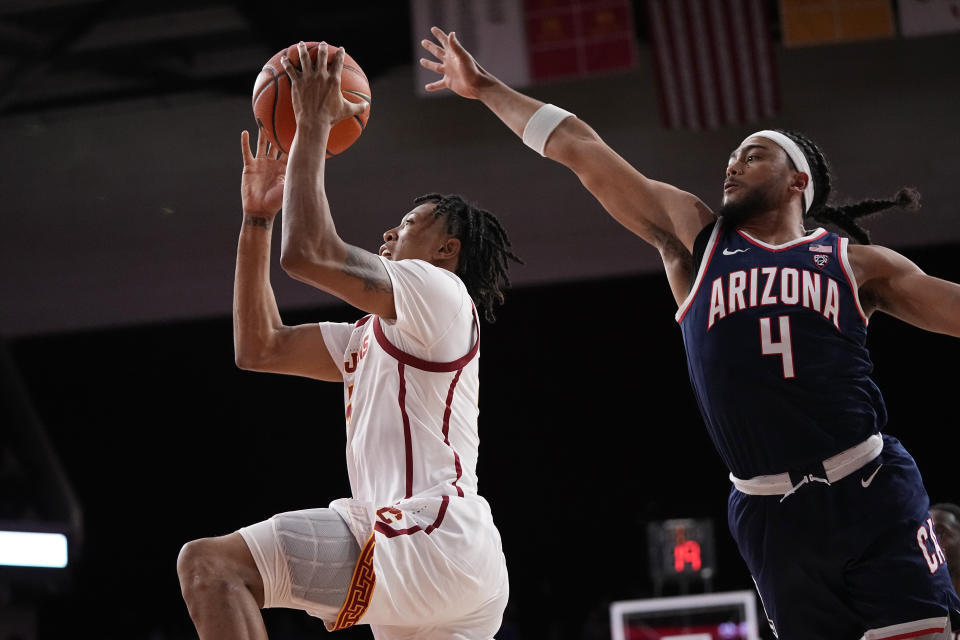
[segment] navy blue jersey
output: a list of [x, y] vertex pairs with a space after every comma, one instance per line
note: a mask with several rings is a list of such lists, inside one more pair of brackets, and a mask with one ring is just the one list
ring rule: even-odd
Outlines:
[[792, 242], [772, 247], [719, 220], [713, 228], [692, 291], [676, 313], [683, 335], [693, 388], [710, 436], [731, 473], [742, 478], [804, 469], [858, 443], [880, 430], [887, 420], [882, 395], [869, 376], [873, 368], [865, 345], [867, 320], [860, 305], [853, 274], [847, 259], [847, 239], [820, 229]]

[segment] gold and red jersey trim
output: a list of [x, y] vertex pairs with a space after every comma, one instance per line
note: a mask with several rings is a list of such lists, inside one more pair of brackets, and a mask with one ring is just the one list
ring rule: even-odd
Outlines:
[[372, 532], [358, 558], [349, 588], [347, 596], [334, 624], [330, 631], [340, 630], [355, 625], [365, 613], [370, 603], [376, 582], [376, 578], [373, 565], [373, 558], [375, 543], [374, 535]]

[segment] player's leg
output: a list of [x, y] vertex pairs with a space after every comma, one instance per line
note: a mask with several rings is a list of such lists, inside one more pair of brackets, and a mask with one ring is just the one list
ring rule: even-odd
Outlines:
[[263, 584], [257, 567], [247, 545], [238, 532], [226, 536], [194, 540], [184, 545], [178, 557], [177, 568], [184, 600], [201, 640], [235, 639], [240, 640], [265, 640], [267, 636], [260, 611], [263, 601]]
[[334, 510], [327, 508], [316, 508], [278, 514], [266, 521], [240, 529], [239, 533], [243, 538], [256, 564], [263, 586], [262, 607], [278, 607], [302, 610], [327, 622], [332, 622], [336, 619], [347, 596], [360, 554], [360, 547], [343, 518]]
[[[844, 578], [850, 592], [851, 606], [858, 610], [864, 622], [865, 640], [883, 640], [896, 637], [947, 639], [951, 613], [960, 610], [960, 600], [953, 589], [943, 555], [928, 512], [929, 502], [920, 474], [913, 459], [896, 439], [884, 436], [884, 449], [876, 463], [865, 468], [859, 481], [841, 481], [837, 489], [845, 493], [844, 501], [853, 516], [865, 523], [858, 533], [848, 536], [852, 540], [859, 540], [862, 546], [849, 555], [852, 560], [845, 565]], [[864, 484], [861, 479], [869, 472], [872, 482]]]
[[767, 620], [778, 638], [835, 638], [839, 640], [857, 640], [864, 628], [858, 616], [848, 608], [841, 575], [837, 567], [842, 566], [844, 557], [834, 542], [834, 532], [815, 515], [827, 510], [827, 504], [816, 499], [826, 493], [820, 486], [805, 487], [781, 503], [781, 496], [750, 496], [732, 488], [728, 504], [728, 516], [731, 533], [756, 584]]
[[951, 629], [948, 621], [948, 627], [941, 633], [935, 633], [914, 637], [910, 640], [952, 640], [953, 636]]
[[311, 509], [283, 513], [224, 537], [196, 540], [185, 545], [177, 562], [183, 595], [201, 640], [238, 639], [267, 639], [266, 632], [259, 609], [275, 607], [302, 610], [329, 623], [335, 621], [345, 600], [359, 555], [359, 546], [341, 516], [331, 509]]
[[953, 640], [954, 637], [950, 620], [948, 615], [946, 626], [942, 631], [937, 631], [917, 636], [910, 635], [909, 633], [901, 634], [895, 632], [882, 635], [865, 634], [860, 640], [871, 640], [875, 638], [910, 638], [910, 640]]

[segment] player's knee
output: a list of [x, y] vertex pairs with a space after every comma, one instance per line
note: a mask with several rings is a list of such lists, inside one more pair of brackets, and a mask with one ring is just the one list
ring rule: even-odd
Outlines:
[[263, 606], [263, 585], [257, 568], [245, 542], [237, 532], [226, 536], [193, 540], [182, 547], [177, 560], [177, 569], [183, 596], [189, 607], [208, 600], [230, 598], [242, 591], [248, 591], [259, 606]]
[[188, 542], [182, 547], [177, 560], [177, 570], [183, 596], [188, 603], [203, 597], [221, 595], [238, 586], [242, 586], [242, 582], [231, 567], [223, 552], [222, 545], [218, 544], [215, 539], [205, 538]]

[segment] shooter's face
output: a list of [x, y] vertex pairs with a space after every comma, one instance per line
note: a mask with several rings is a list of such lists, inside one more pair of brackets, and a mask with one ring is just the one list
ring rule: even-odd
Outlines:
[[436, 203], [422, 203], [404, 215], [399, 225], [383, 233], [384, 244], [380, 246], [379, 254], [391, 260], [412, 259], [419, 259], [432, 262], [438, 250], [450, 237], [446, 230], [446, 217], [435, 215]]

